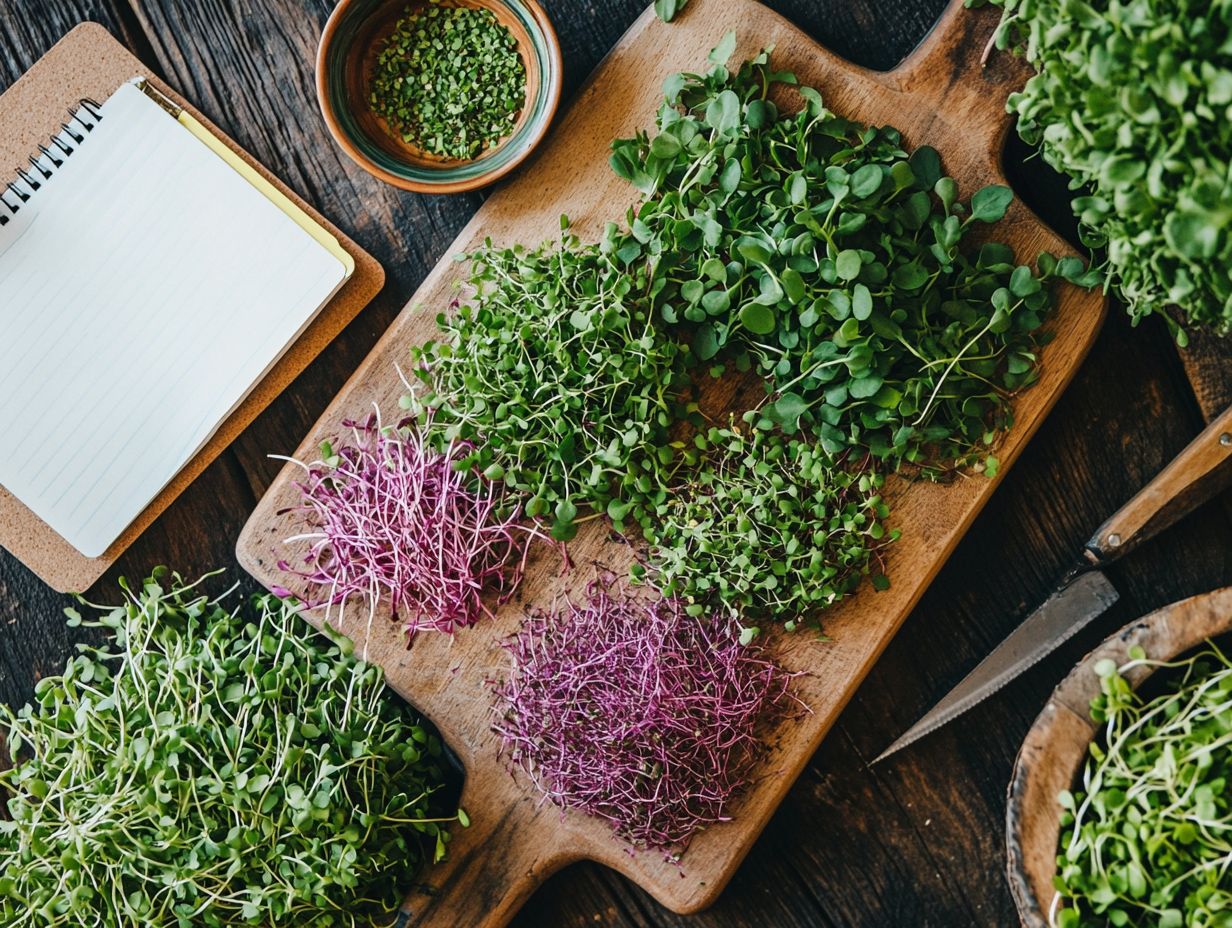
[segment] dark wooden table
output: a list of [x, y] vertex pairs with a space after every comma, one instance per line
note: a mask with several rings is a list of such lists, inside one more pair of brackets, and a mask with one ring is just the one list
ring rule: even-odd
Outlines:
[[[1132, 330], [1117, 306], [1077, 379], [854, 699], [720, 902], [691, 920], [670, 915], [622, 878], [593, 866], [573, 866], [550, 881], [517, 919], [517, 928], [691, 926], [695, 928], [897, 926], [1009, 926], [1017, 920], [1002, 874], [1004, 793], [1017, 745], [1053, 686], [1087, 648], [1131, 618], [1170, 601], [1232, 583], [1232, 519], [1225, 500], [1207, 506], [1111, 571], [1123, 601], [1082, 635], [955, 725], [875, 769], [866, 763], [992, 648], [1051, 587], [1092, 530], [1188, 442], [1211, 414], [1232, 401], [1232, 349], [1207, 336], [1182, 354], [1154, 321]], [[0, 88], [7, 87], [70, 27], [86, 19], [102, 22], [148, 65], [382, 261], [389, 275], [385, 291], [269, 410], [145, 534], [92, 592], [96, 601], [116, 598], [115, 579], [165, 562], [191, 577], [220, 566], [249, 586], [233, 560], [234, 538], [279, 466], [265, 456], [291, 451], [480, 203], [481, 195], [424, 198], [384, 187], [351, 165], [332, 145], [317, 113], [311, 79], [315, 46], [330, 0], [0, 0]], [[38, 676], [56, 672], [84, 632], [66, 629], [61, 612], [68, 599], [54, 594], [13, 558], [0, 551], [0, 700], [25, 702]], [[770, 0], [769, 4], [839, 53], [871, 67], [890, 68], [926, 33], [945, 0]], [[548, 0], [566, 61], [566, 93], [576, 87], [643, 8], [645, 0]], [[1060, 230], [1072, 235], [1063, 184], [1014, 146], [1007, 155], [1018, 192]]]

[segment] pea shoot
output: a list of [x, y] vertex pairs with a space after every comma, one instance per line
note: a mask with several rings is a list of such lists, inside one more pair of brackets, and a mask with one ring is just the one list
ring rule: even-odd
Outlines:
[[403, 140], [432, 155], [458, 160], [473, 159], [511, 133], [526, 99], [526, 70], [513, 35], [488, 9], [445, 5], [439, 0], [432, 0], [421, 8], [409, 10], [397, 23], [380, 51], [371, 80], [370, 105]]
[[232, 609], [199, 593], [176, 576], [160, 570], [135, 589], [125, 586], [129, 601], [86, 622], [73, 610], [69, 624], [96, 625], [115, 633], [114, 641], [99, 648], [82, 647], [60, 676], [45, 677], [36, 685], [36, 703], [16, 713], [0, 705], [0, 718], [15, 765], [0, 774], [0, 792], [11, 818], [0, 820], [0, 922], [8, 928], [234, 926], [361, 926], [398, 908], [403, 890], [433, 851], [443, 855], [449, 832], [433, 811], [444, 780], [442, 746], [407, 707], [387, 693], [380, 668], [355, 660], [349, 640], [317, 637], [297, 614], [297, 606], [271, 597], [256, 598], [249, 609]]
[[[1092, 744], [1079, 791], [1061, 793], [1062, 826], [1056, 883], [1057, 895], [1049, 921], [1057, 928], [1103, 928], [1107, 925], [1140, 928], [1174, 928], [1227, 925], [1232, 902], [1226, 874], [1232, 857], [1232, 798], [1225, 787], [1232, 778], [1232, 661], [1211, 642], [1191, 656], [1169, 663], [1148, 660], [1142, 648], [1134, 648], [1124, 666], [1109, 659], [1097, 662], [1101, 693], [1092, 703], [1091, 717], [1103, 726], [1103, 737]], [[1147, 664], [1167, 675], [1166, 689], [1152, 699], [1135, 692], [1125, 677], [1128, 671]]]

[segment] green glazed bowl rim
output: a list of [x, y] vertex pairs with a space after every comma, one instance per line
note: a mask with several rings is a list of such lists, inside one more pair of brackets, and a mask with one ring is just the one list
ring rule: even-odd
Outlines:
[[317, 91], [321, 110], [333, 138], [351, 159], [376, 177], [401, 188], [421, 192], [462, 192], [491, 184], [524, 161], [545, 136], [559, 103], [563, 78], [563, 66], [559, 42], [548, 16], [535, 0], [493, 0], [516, 19], [531, 39], [529, 68], [540, 75], [537, 93], [526, 104], [528, 111], [515, 133], [498, 147], [472, 161], [415, 164], [398, 158], [378, 146], [359, 124], [349, 104], [345, 86], [345, 67], [349, 52], [364, 22], [385, 0], [343, 0], [335, 7], [323, 32], [317, 58]]

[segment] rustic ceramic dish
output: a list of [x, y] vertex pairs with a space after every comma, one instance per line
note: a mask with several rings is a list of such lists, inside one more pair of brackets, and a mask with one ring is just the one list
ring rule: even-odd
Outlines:
[[318, 100], [329, 131], [342, 150], [362, 168], [383, 181], [410, 191], [429, 193], [455, 193], [490, 185], [522, 162], [545, 136], [559, 103], [563, 69], [559, 42], [549, 19], [535, 0], [449, 0], [449, 5], [489, 9], [513, 35], [526, 68], [526, 99], [512, 133], [474, 159], [454, 160], [431, 155], [404, 141], [369, 107], [370, 80], [381, 46], [407, 11], [427, 4], [420, 0], [341, 0], [328, 20], [319, 45], [316, 74]]
[[[1084, 658], [1056, 689], [1026, 737], [1016, 761], [1008, 795], [1007, 818], [1008, 879], [1024, 928], [1047, 928], [1054, 894], [1053, 884], [1060, 831], [1058, 792], [1074, 785], [1085, 762], [1089, 745], [1099, 730], [1089, 717], [1089, 705], [1100, 689], [1094, 665], [1106, 657], [1123, 664], [1131, 647], [1140, 646], [1152, 660], [1170, 660], [1232, 629], [1232, 586], [1171, 604], [1124, 627]], [[1126, 676], [1137, 689], [1150, 675], [1150, 668], [1136, 668]]]

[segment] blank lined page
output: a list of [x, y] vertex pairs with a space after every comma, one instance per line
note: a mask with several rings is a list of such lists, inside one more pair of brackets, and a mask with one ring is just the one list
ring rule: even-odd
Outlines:
[[104, 102], [97, 126], [0, 232], [0, 483], [86, 557], [99, 557], [205, 443], [346, 280], [343, 263], [151, 99], [130, 83]]

